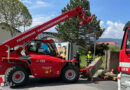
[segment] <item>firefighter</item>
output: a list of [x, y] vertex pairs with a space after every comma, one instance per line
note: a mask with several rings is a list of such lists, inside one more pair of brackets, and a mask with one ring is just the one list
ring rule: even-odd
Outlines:
[[91, 65], [91, 63], [93, 59], [93, 57], [91, 51], [88, 51], [87, 58], [87, 67], [90, 63]]

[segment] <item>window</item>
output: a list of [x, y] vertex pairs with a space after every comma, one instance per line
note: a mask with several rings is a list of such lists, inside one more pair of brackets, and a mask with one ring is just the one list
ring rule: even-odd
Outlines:
[[126, 45], [126, 49], [130, 49], [130, 30], [128, 30], [127, 40]]
[[32, 52], [36, 52], [36, 43], [37, 42], [33, 41], [28, 45], [28, 50]]
[[125, 30], [122, 41], [121, 45], [121, 49], [123, 49], [124, 39], [125, 41], [126, 30]]
[[40, 41], [32, 41], [28, 46], [28, 51], [39, 53], [47, 55], [51, 55], [55, 56], [56, 55], [54, 50], [51, 46], [50, 43], [48, 43]]

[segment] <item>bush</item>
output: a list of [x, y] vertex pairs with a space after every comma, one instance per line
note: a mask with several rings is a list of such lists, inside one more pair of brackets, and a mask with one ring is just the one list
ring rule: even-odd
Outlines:
[[120, 46], [116, 45], [114, 46], [109, 46], [109, 50], [112, 51], [120, 51]]
[[[96, 46], [96, 50], [95, 54], [98, 56], [102, 56], [105, 55], [105, 50], [108, 50], [109, 48], [108, 44], [99, 44], [97, 45]], [[94, 45], [90, 45], [92, 46], [86, 48], [81, 46], [78, 47], [79, 53], [81, 55], [87, 55], [88, 51], [92, 51], [90, 52], [94, 53]]]
[[[97, 45], [96, 46], [96, 50], [95, 55], [97, 56], [101, 56], [105, 55], [105, 50], [108, 50], [109, 49], [108, 44], [99, 44]], [[89, 50], [93, 52], [94, 50], [94, 46], [91, 46]]]
[[105, 50], [108, 50], [109, 49], [108, 44], [100, 44], [96, 46], [96, 55], [102, 56], [105, 55]]
[[82, 46], [78, 46], [78, 50], [80, 55], [86, 55], [88, 51], [88, 48], [86, 48]]

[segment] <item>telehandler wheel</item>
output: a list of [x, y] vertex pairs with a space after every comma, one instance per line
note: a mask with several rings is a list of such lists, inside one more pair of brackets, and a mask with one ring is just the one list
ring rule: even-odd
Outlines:
[[28, 82], [29, 76], [24, 67], [20, 66], [14, 66], [8, 69], [7, 70], [5, 74], [5, 78], [7, 85], [11, 86], [9, 87], [14, 87], [24, 85]]
[[79, 72], [77, 68], [70, 66], [68, 66], [63, 69], [61, 77], [64, 82], [68, 83], [72, 83], [78, 81], [79, 77]]

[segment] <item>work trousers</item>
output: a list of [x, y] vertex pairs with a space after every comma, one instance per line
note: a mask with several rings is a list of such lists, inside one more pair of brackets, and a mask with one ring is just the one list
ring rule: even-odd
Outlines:
[[92, 59], [91, 58], [87, 58], [87, 67], [90, 63], [91, 65]]

